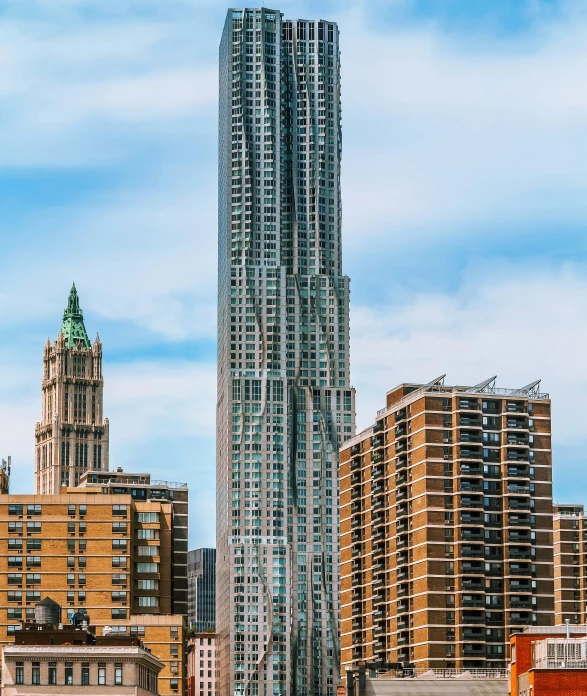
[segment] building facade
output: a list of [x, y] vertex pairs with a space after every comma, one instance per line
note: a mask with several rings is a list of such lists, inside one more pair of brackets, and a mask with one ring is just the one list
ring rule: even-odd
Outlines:
[[217, 669], [216, 664], [216, 644], [214, 632], [194, 633], [190, 638], [188, 644], [187, 672], [188, 676], [188, 696], [216, 696]]
[[587, 625], [558, 626], [549, 628], [529, 627], [522, 632], [513, 634], [511, 638], [510, 696], [581, 696], [587, 693]]
[[554, 620], [553, 556], [550, 400], [538, 391], [538, 382], [520, 389], [497, 389], [494, 378], [473, 387], [446, 387], [443, 376], [427, 385], [403, 384], [387, 394], [387, 406], [378, 413], [375, 424], [344, 444], [341, 455], [341, 636], [343, 669], [355, 669], [360, 662], [408, 663], [417, 668], [503, 669], [507, 664], [510, 633], [526, 626], [550, 626]]
[[554, 519], [553, 523], [554, 535], [554, 577], [555, 621], [556, 625], [563, 624], [568, 620], [573, 624], [585, 624], [587, 620], [586, 608], [587, 580], [587, 523], [583, 505], [564, 505], [560, 504], [554, 506]]
[[335, 23], [319, 20], [286, 20], [277, 10], [261, 9], [229, 9], [220, 46], [218, 389], [217, 412], [217, 632], [220, 694], [333, 696], [339, 679], [338, 602], [339, 570], [337, 485], [338, 447], [354, 433], [354, 395], [349, 376], [349, 279], [342, 274], [340, 170], [341, 145], [339, 32]]
[[215, 631], [216, 589], [216, 550], [212, 548], [201, 548], [188, 552], [188, 625], [193, 628], [199, 633], [206, 631]]
[[108, 420], [103, 417], [102, 344], [97, 336], [92, 345], [86, 331], [76, 289], [73, 284], [63, 318], [62, 326], [56, 342], [52, 346], [48, 338], [44, 351], [44, 369], [42, 385], [42, 416], [35, 429], [35, 493], [40, 494], [58, 494], [62, 486], [76, 486], [86, 470], [108, 470], [108, 453], [109, 431]]
[[158, 675], [163, 666], [159, 660], [145, 648], [136, 636], [114, 634], [95, 636], [85, 628], [48, 626], [49, 625], [25, 624], [17, 634], [15, 644], [4, 647], [2, 651], [2, 692], [4, 696], [55, 695], [69, 692], [84, 695], [107, 693], [113, 696], [150, 696], [158, 694]]
[[66, 623], [77, 609], [89, 614], [91, 624], [99, 627], [110, 626], [114, 632], [128, 632], [141, 638], [163, 664], [159, 679], [160, 694], [183, 693], [185, 686], [184, 655], [184, 639], [186, 627], [185, 602], [180, 595], [179, 612], [175, 597], [173, 504], [168, 500], [135, 500], [130, 493], [110, 494], [108, 486], [68, 488], [66, 493], [49, 496], [23, 495], [0, 495], [0, 645], [11, 645], [24, 620], [33, 620], [35, 604], [47, 596], [63, 607], [62, 621]]

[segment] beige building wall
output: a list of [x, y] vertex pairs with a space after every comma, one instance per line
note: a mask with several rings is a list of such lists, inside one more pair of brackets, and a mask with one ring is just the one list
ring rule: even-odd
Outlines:
[[214, 633], [203, 632], [191, 636], [188, 643], [188, 696], [216, 696], [217, 682], [216, 643], [216, 637]]
[[171, 547], [172, 503], [165, 501], [134, 502], [130, 495], [103, 495], [100, 488], [91, 493], [86, 489], [70, 489], [62, 495], [0, 495], [0, 645], [10, 644], [20, 622], [34, 617], [34, 604], [48, 595], [62, 606], [64, 623], [76, 609], [84, 609], [90, 616], [90, 624], [99, 627], [109, 625], [115, 630], [137, 634], [164, 664], [159, 680], [161, 694], [182, 693], [185, 685], [184, 648], [185, 616], [172, 614], [172, 551]]

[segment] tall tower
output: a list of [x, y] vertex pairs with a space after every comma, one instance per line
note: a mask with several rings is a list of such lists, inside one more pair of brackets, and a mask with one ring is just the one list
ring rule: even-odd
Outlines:
[[98, 337], [91, 345], [86, 331], [76, 289], [73, 284], [69, 297], [60, 332], [56, 342], [52, 346], [48, 338], [44, 351], [44, 372], [42, 386], [42, 420], [36, 424], [35, 433], [36, 448], [35, 467], [35, 493], [40, 494], [57, 494], [62, 486], [76, 486], [80, 477], [87, 470], [108, 470], [108, 444], [109, 430], [108, 419], [103, 419], [102, 345]]
[[285, 20], [278, 11], [263, 9], [229, 9], [220, 46], [218, 396], [217, 409], [217, 616], [219, 690], [222, 696], [247, 695], [256, 696], [333, 696], [339, 679], [338, 445], [354, 434], [354, 395], [349, 376], [349, 278], [342, 275], [340, 171], [341, 146], [339, 33], [336, 24], [319, 20]]

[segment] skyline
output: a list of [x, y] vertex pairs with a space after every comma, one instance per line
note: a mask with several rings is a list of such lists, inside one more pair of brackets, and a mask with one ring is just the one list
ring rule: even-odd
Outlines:
[[[576, 482], [583, 444], [576, 406], [587, 377], [582, 359], [587, 288], [582, 278], [585, 262], [582, 148], [585, 142], [584, 103], [572, 91], [586, 56], [580, 41], [587, 29], [586, 16], [570, 3], [540, 3], [545, 12], [532, 20], [497, 9], [485, 19], [440, 12], [438, 3], [395, 3], [398, 13], [374, 28], [373, 18], [381, 4], [361, 13], [361, 3], [284, 3], [279, 7], [287, 14], [318, 16], [337, 21], [341, 29], [343, 80], [343, 198], [344, 272], [352, 277], [351, 334], [352, 383], [357, 389], [357, 429], [367, 425], [381, 401], [381, 391], [403, 381], [425, 381], [447, 371], [450, 379], [464, 384], [483, 372], [498, 374], [501, 385], [514, 388], [540, 378], [553, 399], [555, 500], [582, 503], [587, 491]], [[0, 80], [0, 91], [12, 106], [3, 116], [2, 185], [3, 288], [0, 303], [4, 341], [0, 349], [1, 455], [13, 455], [13, 492], [33, 491], [34, 423], [39, 420], [43, 346], [48, 334], [54, 342], [71, 281], [76, 281], [89, 335], [99, 332], [104, 345], [105, 411], [111, 422], [111, 466], [190, 482], [192, 547], [213, 543], [215, 356], [215, 280], [216, 40], [227, 7], [200, 3], [191, 11], [184, 2], [171, 2], [154, 17], [154, 3], [122, 3], [118, 13], [65, 1], [49, 11], [47, 3], [35, 2], [26, 10], [7, 3], [3, 63], [14, 68]], [[385, 47], [392, 78], [383, 92], [376, 76], [365, 74], [368, 55]], [[382, 116], [362, 113], [364, 93], [381, 95]], [[480, 346], [483, 360], [469, 361], [473, 346]], [[547, 316], [553, 345], [543, 340], [545, 321]], [[357, 21], [358, 38], [351, 43], [350, 22]], [[526, 290], [523, 304], [515, 295], [520, 286]], [[69, 79], [52, 93], [65, 71]], [[386, 147], [373, 152], [378, 137]]]

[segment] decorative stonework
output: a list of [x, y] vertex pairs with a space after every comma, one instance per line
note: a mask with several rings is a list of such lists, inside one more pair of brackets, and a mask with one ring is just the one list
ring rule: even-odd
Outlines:
[[72, 286], [59, 335], [53, 346], [48, 338], [44, 351], [44, 372], [42, 386], [42, 420], [35, 425], [35, 493], [40, 494], [57, 494], [62, 486], [76, 486], [80, 477], [87, 470], [108, 470], [108, 442], [109, 430], [108, 419], [103, 418], [102, 345], [97, 335], [92, 345], [86, 332], [76, 287]]

